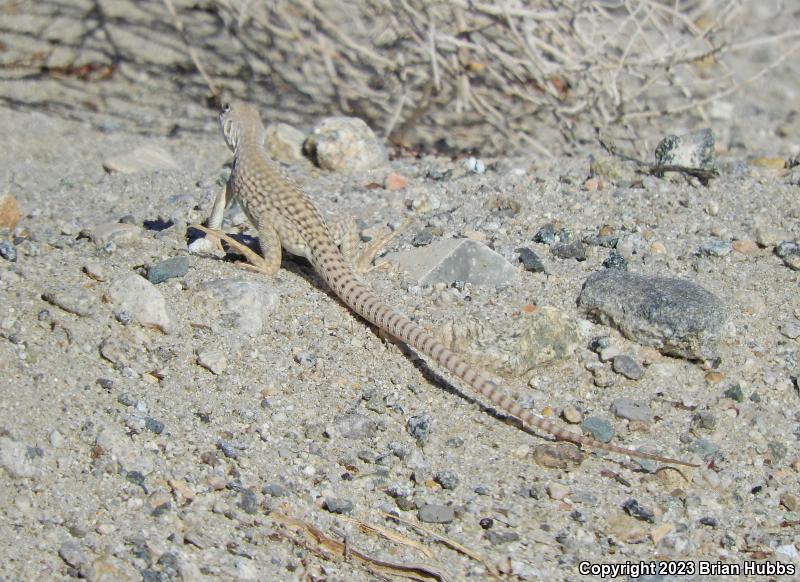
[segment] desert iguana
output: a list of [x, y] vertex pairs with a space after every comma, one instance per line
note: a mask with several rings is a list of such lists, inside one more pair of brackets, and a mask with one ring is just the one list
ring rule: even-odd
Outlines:
[[586, 436], [570, 432], [547, 420], [524, 409], [483, 373], [471, 366], [460, 356], [449, 349], [419, 325], [413, 322], [388, 305], [357, 277], [351, 262], [358, 244], [352, 228], [350, 237], [342, 231], [342, 240], [337, 245], [337, 238], [307, 194], [290, 180], [276, 163], [268, 158], [263, 148], [265, 130], [255, 105], [236, 102], [224, 106], [220, 118], [223, 135], [234, 156], [233, 168], [227, 185], [216, 198], [206, 232], [214, 235], [221, 227], [225, 208], [235, 199], [258, 231], [263, 259], [254, 254], [260, 266], [259, 270], [272, 275], [280, 268], [282, 248], [292, 254], [305, 257], [334, 292], [352, 311], [390, 335], [420, 351], [466, 383], [497, 407], [528, 425], [546, 432], [558, 439], [593, 448], [646, 459], [689, 466], [696, 466], [686, 462], [603, 443]]

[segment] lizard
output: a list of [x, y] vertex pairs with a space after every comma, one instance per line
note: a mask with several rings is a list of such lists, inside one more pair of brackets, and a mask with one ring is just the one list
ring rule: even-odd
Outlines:
[[382, 300], [356, 273], [352, 260], [357, 247], [357, 237], [346, 233], [340, 237], [343, 230], [328, 225], [308, 194], [293, 182], [276, 162], [269, 158], [262, 146], [266, 131], [256, 106], [243, 102], [232, 102], [224, 105], [220, 114], [220, 123], [224, 139], [235, 156], [229, 180], [217, 196], [203, 231], [212, 235], [221, 231], [224, 209], [236, 200], [259, 234], [261, 257], [250, 251], [247, 256], [258, 258], [257, 269], [269, 275], [280, 269], [282, 250], [307, 258], [315, 271], [336, 295], [352, 312], [401, 342], [421, 352], [466, 384], [496, 407], [530, 427], [548, 433], [556, 439], [570, 442], [576, 445], [654, 461], [696, 467], [693, 463], [614, 445], [568, 431], [557, 424], [525, 409], [482, 371], [472, 366], [460, 355], [452, 351], [421, 326], [408, 318]]

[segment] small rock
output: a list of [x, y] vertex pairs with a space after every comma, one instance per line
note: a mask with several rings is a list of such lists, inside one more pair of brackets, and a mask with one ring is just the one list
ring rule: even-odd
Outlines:
[[30, 448], [22, 443], [13, 440], [3, 435], [0, 439], [0, 465], [12, 478], [35, 478], [41, 476], [40, 463], [40, 455], [34, 455], [30, 454]]
[[599, 417], [590, 416], [585, 418], [581, 424], [582, 431], [589, 433], [594, 439], [604, 443], [608, 443], [613, 439], [615, 432], [609, 421]]
[[432, 429], [431, 422], [431, 418], [427, 415], [421, 415], [417, 416], [412, 416], [407, 423], [407, 430], [415, 439], [421, 443], [425, 442], [429, 436]]
[[94, 298], [81, 290], [63, 288], [49, 291], [42, 294], [42, 299], [62, 309], [67, 312], [83, 317], [91, 316], [96, 311], [96, 302]]
[[544, 273], [546, 270], [544, 265], [536, 253], [532, 250], [526, 247], [523, 247], [516, 250], [519, 254], [519, 259], [526, 271], [538, 273]]
[[305, 141], [304, 148], [307, 155], [321, 168], [342, 173], [358, 172], [384, 165], [387, 160], [386, 152], [372, 131], [362, 119], [351, 117], [329, 117], [320, 122]]
[[684, 134], [680, 136], [672, 135], [665, 137], [657, 146], [655, 152], [655, 161], [657, 166], [679, 166], [712, 171], [716, 170], [715, 159], [715, 141], [713, 132], [709, 127], [701, 130]]
[[778, 229], [769, 227], [761, 227], [756, 229], [755, 236], [756, 234], [756, 241], [760, 247], [771, 247], [776, 245], [782, 241], [788, 240], [792, 237], [787, 233]]
[[652, 421], [653, 416], [653, 412], [646, 404], [627, 398], [618, 398], [613, 401], [610, 408], [613, 414], [618, 417], [634, 421], [638, 421], [648, 423]]
[[615, 372], [633, 380], [640, 380], [644, 374], [644, 370], [640, 364], [639, 364], [628, 355], [623, 354], [614, 357], [612, 367]]
[[759, 247], [756, 241], [751, 240], [747, 239], [740, 239], [742, 240], [737, 240], [732, 243], [732, 249], [741, 254], [751, 254], [756, 252]]
[[482, 243], [467, 239], [448, 239], [439, 241], [420, 249], [387, 254], [382, 260], [395, 265], [405, 272], [410, 279], [421, 285], [433, 285], [437, 283], [450, 284], [457, 281], [476, 285], [501, 286], [510, 281], [516, 274], [516, 268], [497, 253]]
[[459, 478], [456, 472], [450, 471], [440, 471], [434, 475], [434, 480], [441, 485], [443, 489], [448, 490], [455, 490], [459, 483]]
[[11, 242], [3, 240], [0, 240], [0, 257], [1, 257], [10, 262], [16, 262], [18, 258], [17, 248]]
[[384, 186], [387, 190], [392, 191], [396, 191], [401, 190], [407, 187], [409, 183], [409, 179], [400, 174], [392, 172], [393, 173], [388, 174], [384, 182]]
[[145, 428], [151, 432], [155, 434], [162, 434], [165, 427], [164, 423], [158, 420], [151, 417], [145, 417]]
[[262, 493], [271, 497], [284, 497], [288, 495], [286, 488], [279, 484], [265, 484], [262, 489]]
[[580, 262], [587, 260], [587, 254], [585, 245], [579, 241], [575, 241], [566, 244], [560, 243], [551, 244], [550, 250], [551, 254], [556, 257], [563, 260], [574, 259]]
[[453, 507], [437, 504], [424, 504], [418, 511], [418, 519], [425, 523], [434, 523], [443, 524], [452, 523], [455, 518], [455, 512]]
[[624, 271], [628, 271], [628, 261], [619, 253], [614, 249], [603, 262], [603, 266], [608, 269], [614, 269]]
[[201, 284], [200, 291], [191, 299], [196, 312], [202, 316], [206, 322], [216, 316], [218, 320], [233, 328], [233, 332], [241, 336], [255, 337], [261, 333], [268, 314], [273, 311], [278, 304], [278, 295], [270, 283], [262, 281], [250, 281], [238, 279], [220, 279]]
[[700, 247], [699, 252], [701, 255], [715, 257], [724, 257], [730, 254], [732, 250], [732, 246], [730, 242], [719, 239], [713, 238], [704, 242]]
[[256, 493], [251, 489], [243, 489], [241, 493], [241, 500], [240, 505], [243, 511], [250, 515], [255, 515], [258, 511], [258, 499]]
[[13, 230], [17, 225], [21, 219], [21, 213], [16, 198], [8, 193], [0, 195], [0, 229], [4, 229]]
[[85, 553], [81, 546], [75, 542], [71, 541], [66, 541], [61, 544], [58, 553], [62, 560], [68, 565], [79, 571], [85, 567], [87, 563], [87, 558]]
[[571, 424], [578, 424], [582, 421], [583, 417], [582, 413], [578, 409], [573, 406], [568, 406], [563, 409], [562, 415], [564, 420]]
[[317, 359], [314, 353], [305, 350], [301, 350], [294, 354], [294, 361], [302, 366], [310, 368], [315, 366], [317, 363]]
[[547, 485], [547, 492], [550, 498], [556, 500], [562, 500], [569, 495], [570, 491], [569, 486], [561, 484], [562, 483], [553, 482]]
[[146, 276], [149, 281], [155, 285], [172, 278], [182, 277], [186, 275], [188, 271], [189, 263], [188, 257], [184, 256], [179, 256], [170, 258], [148, 267]]
[[136, 225], [117, 222], [110, 222], [98, 225], [91, 230], [90, 237], [99, 248], [103, 248], [112, 243], [118, 247], [129, 247], [137, 245], [141, 241], [142, 229]]
[[622, 508], [627, 514], [637, 519], [653, 523], [655, 522], [655, 514], [649, 509], [640, 505], [635, 499], [629, 499], [623, 503]]
[[463, 167], [469, 172], [477, 174], [481, 174], [485, 172], [485, 164], [480, 158], [470, 157], [463, 160]]
[[434, 234], [433, 229], [429, 228], [425, 228], [420, 231], [416, 233], [412, 240], [412, 245], [416, 247], [420, 247], [429, 245], [433, 242], [434, 238]]
[[138, 148], [128, 153], [105, 159], [102, 164], [104, 169], [108, 172], [134, 173], [143, 171], [150, 172], [161, 170], [176, 170], [181, 168], [177, 163], [166, 151], [159, 147], [150, 145], [146, 145]]
[[332, 513], [341, 514], [350, 514], [354, 507], [353, 501], [346, 499], [330, 497], [325, 499], [323, 506], [325, 509]]
[[97, 281], [102, 282], [106, 281], [109, 277], [108, 272], [102, 264], [94, 261], [89, 261], [83, 265], [82, 270], [91, 278]]
[[156, 327], [165, 333], [171, 333], [173, 326], [168, 313], [165, 299], [159, 290], [147, 280], [136, 274], [131, 273], [118, 278], [112, 282], [107, 295], [114, 308], [115, 313], [124, 311], [128, 313], [138, 322], [143, 325]]
[[540, 466], [568, 471], [572, 470], [580, 466], [584, 459], [583, 455], [577, 447], [571, 444], [565, 443], [538, 445], [533, 452], [533, 459]]
[[89, 567], [85, 577], [92, 582], [138, 582], [142, 580], [141, 576], [132, 566], [113, 556], [104, 556], [94, 560]]
[[284, 123], [276, 123], [267, 125], [265, 134], [264, 147], [269, 157], [278, 162], [286, 164], [293, 164], [303, 159], [303, 143], [305, 139], [305, 135], [299, 130], [292, 126]]
[[376, 423], [370, 418], [362, 414], [356, 412], [335, 417], [334, 426], [335, 435], [345, 439], [360, 440], [370, 438], [374, 435], [377, 429]]

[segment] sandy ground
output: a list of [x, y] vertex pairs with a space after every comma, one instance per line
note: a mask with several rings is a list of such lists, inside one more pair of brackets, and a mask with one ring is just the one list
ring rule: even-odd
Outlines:
[[[715, 130], [721, 175], [706, 187], [677, 177], [588, 181], [591, 157], [602, 152], [591, 144], [544, 159], [530, 155], [485, 160], [485, 173], [465, 172], [463, 158], [400, 158], [372, 171], [342, 176], [299, 163], [288, 170], [327, 213], [354, 217], [365, 234], [414, 218], [413, 225], [389, 250], [408, 250], [426, 228], [438, 239], [466, 236], [482, 240], [515, 266], [520, 246], [531, 248], [544, 260], [546, 275], [521, 269], [506, 286], [422, 286], [398, 271], [377, 269], [364, 277], [388, 302], [433, 330], [476, 323], [503, 335], [526, 313], [552, 307], [576, 329], [577, 345], [555, 360], [522, 373], [498, 375], [510, 392], [539, 415], [605, 419], [614, 430], [613, 444], [650, 450], [702, 464], [680, 471], [589, 450], [559, 469], [540, 464], [547, 436], [524, 431], [474, 401], [469, 389], [380, 336], [333, 298], [305, 260], [285, 256], [282, 270], [271, 279], [245, 270], [235, 261], [187, 253], [187, 225], [206, 219], [229, 155], [216, 127], [216, 111], [167, 93], [149, 98], [153, 124], [143, 125], [134, 83], [114, 78], [102, 87], [22, 75], [5, 83], [0, 105], [2, 193], [15, 197], [23, 216], [14, 232], [0, 235], [17, 256], [0, 264], [0, 580], [52, 580], [80, 576], [96, 580], [374, 580], [392, 576], [358, 554], [397, 564], [418, 564], [417, 579], [490, 579], [492, 569], [528, 580], [601, 579], [584, 573], [585, 564], [655, 563], [661, 570], [638, 580], [744, 579], [744, 566], [800, 567], [800, 463], [798, 418], [800, 275], [774, 254], [775, 243], [800, 237], [800, 177], [761, 158], [797, 156], [800, 107], [795, 60], [763, 89], [734, 96], [707, 122], [643, 127], [636, 151], [651, 151], [662, 136], [710, 125]], [[583, 283], [608, 258], [609, 248], [589, 245], [585, 261], [557, 258], [533, 238], [542, 225], [556, 220], [579, 239], [597, 234], [605, 224], [629, 243], [629, 271], [692, 280], [723, 300], [728, 315], [717, 360], [703, 362], [667, 357], [587, 318], [575, 304]], [[188, 273], [156, 285], [170, 322], [166, 330], [141, 325], [116, 308], [113, 289], [154, 263], [187, 255]], [[175, 168], [128, 174], [103, 170], [103, 161], [141, 146], [163, 148]], [[588, 347], [601, 336], [644, 368], [640, 381], [616, 373]], [[609, 409], [623, 396], [647, 405], [651, 413], [646, 421], [623, 420]], [[208, 283], [236, 286], [238, 302], [209, 298]], [[76, 91], [99, 92], [102, 109], [65, 98]], [[381, 186], [392, 171], [408, 178], [408, 187], [394, 192]], [[722, 257], [700, 251], [713, 238], [733, 245]], [[699, 559], [735, 574], [701, 576]], [[358, 527], [361, 522], [393, 531], [394, 539]], [[323, 536], [347, 544], [347, 555], [323, 543]], [[794, 579], [780, 570], [757, 579]], [[227, 232], [248, 232], [246, 226], [226, 223]], [[408, 427], [423, 419], [425, 438]]]

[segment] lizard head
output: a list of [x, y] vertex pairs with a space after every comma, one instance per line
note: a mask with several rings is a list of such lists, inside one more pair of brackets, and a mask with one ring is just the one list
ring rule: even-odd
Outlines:
[[263, 126], [257, 110], [255, 106], [248, 103], [234, 101], [224, 104], [220, 114], [220, 123], [223, 135], [227, 144], [232, 151], [236, 151], [237, 145], [247, 132], [254, 132], [263, 131]]

